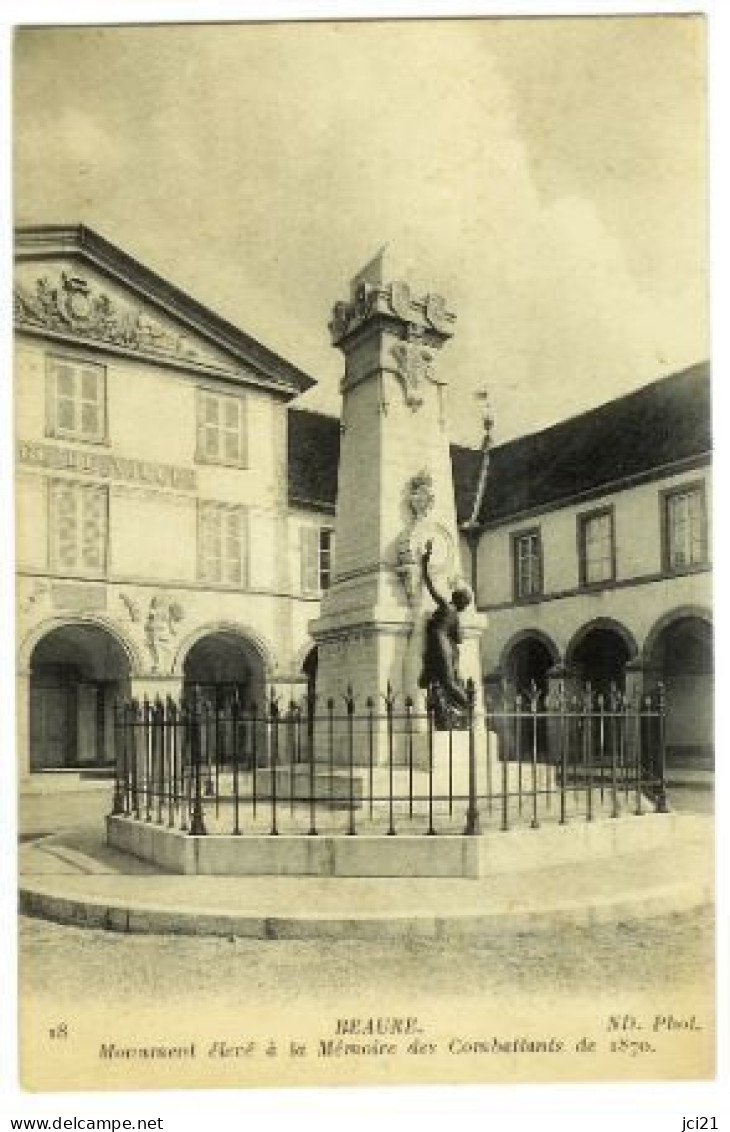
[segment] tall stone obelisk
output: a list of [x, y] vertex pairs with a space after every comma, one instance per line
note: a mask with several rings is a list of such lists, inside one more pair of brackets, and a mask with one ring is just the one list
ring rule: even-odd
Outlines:
[[[336, 303], [330, 325], [333, 345], [345, 355], [345, 372], [342, 381], [342, 428], [335, 530], [335, 569], [333, 582], [323, 598], [320, 617], [309, 626], [318, 647], [317, 695], [320, 705], [332, 696], [340, 710], [348, 684], [354, 689], [357, 712], [364, 712], [368, 695], [377, 702], [390, 684], [397, 698], [395, 711], [402, 711], [406, 696], [412, 696], [417, 710], [424, 711], [426, 694], [419, 688], [425, 623], [434, 606], [422, 583], [421, 554], [428, 539], [432, 542], [431, 574], [438, 589], [448, 595], [456, 585], [463, 585], [447, 424], [447, 376], [439, 364], [441, 351], [453, 334], [456, 318], [440, 295], [414, 293], [409, 283], [391, 264], [385, 248], [351, 281], [349, 300]], [[462, 679], [472, 678], [481, 694], [479, 639], [487, 620], [470, 609], [461, 616], [464, 639], [459, 653]], [[375, 758], [386, 757], [380, 742]]]

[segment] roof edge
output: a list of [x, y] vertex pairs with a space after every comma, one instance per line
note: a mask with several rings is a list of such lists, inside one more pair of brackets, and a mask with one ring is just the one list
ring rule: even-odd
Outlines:
[[83, 223], [71, 224], [19, 225], [15, 228], [15, 254], [28, 257], [52, 254], [82, 254], [96, 264], [126, 278], [171, 313], [193, 325], [200, 332], [205, 333], [242, 360], [254, 365], [274, 383], [287, 388], [293, 398], [317, 385], [315, 379], [238, 327], [222, 317]]

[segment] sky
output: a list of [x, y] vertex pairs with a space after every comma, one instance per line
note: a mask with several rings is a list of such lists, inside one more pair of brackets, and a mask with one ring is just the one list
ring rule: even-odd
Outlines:
[[20, 223], [83, 222], [311, 374], [319, 383], [301, 404], [336, 414], [343, 358], [330, 346], [327, 324], [333, 302], [347, 296], [349, 280], [385, 242], [427, 289], [441, 292], [457, 315], [456, 333], [438, 362], [449, 383], [452, 439], [476, 445], [482, 436], [480, 390], [489, 389], [497, 442], [538, 429], [709, 356], [706, 298], [705, 30], [702, 18], [674, 16], [658, 18], [500, 19], [258, 25], [247, 24], [22, 29], [16, 33], [14, 56], [15, 219]]

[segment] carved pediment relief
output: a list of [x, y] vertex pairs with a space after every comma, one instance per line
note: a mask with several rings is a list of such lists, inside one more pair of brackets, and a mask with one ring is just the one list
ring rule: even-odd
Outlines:
[[129, 289], [84, 265], [54, 261], [35, 261], [18, 264], [14, 281], [14, 319], [19, 327], [60, 333], [77, 337], [82, 340], [110, 345], [131, 353], [240, 373], [240, 362]]

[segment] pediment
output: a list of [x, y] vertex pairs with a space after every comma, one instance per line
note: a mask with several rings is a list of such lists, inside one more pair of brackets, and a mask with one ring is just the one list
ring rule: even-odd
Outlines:
[[266, 386], [290, 398], [315, 384], [308, 375], [156, 274], [84, 226], [19, 229], [16, 233], [16, 258], [14, 278], [14, 320], [19, 329], [195, 371], [217, 374], [232, 380]]
[[16, 268], [14, 283], [14, 315], [18, 326], [72, 336], [91, 343], [114, 346], [123, 351], [154, 359], [169, 360], [235, 373], [240, 372], [242, 363], [179, 320], [170, 316], [134, 291], [92, 269], [70, 260], [36, 261], [19, 264]]

